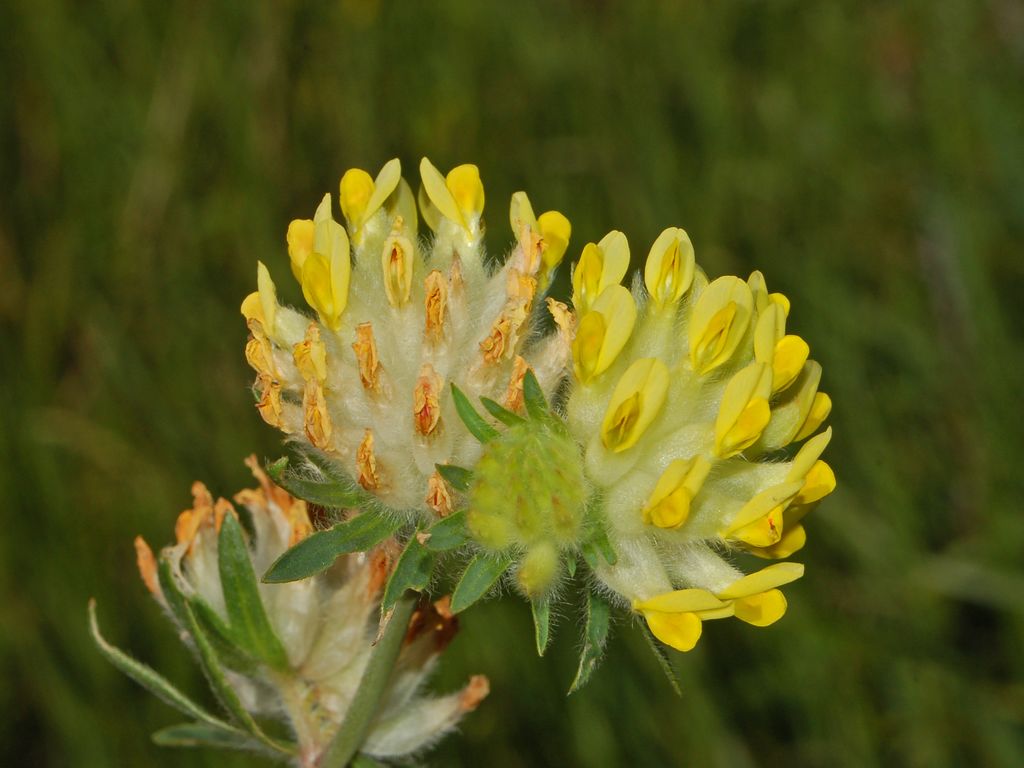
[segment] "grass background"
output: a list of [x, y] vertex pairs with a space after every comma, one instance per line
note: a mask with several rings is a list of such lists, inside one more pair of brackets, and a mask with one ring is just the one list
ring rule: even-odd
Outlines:
[[247, 483], [244, 454], [279, 455], [279, 438], [253, 411], [238, 303], [254, 284], [256, 258], [267, 263], [292, 302], [283, 237], [288, 219], [305, 215], [350, 165], [373, 169], [397, 154], [409, 170], [427, 153], [442, 169], [467, 160], [480, 164], [487, 188], [491, 249], [507, 247], [506, 205], [513, 190], [526, 188], [539, 209], [562, 209], [575, 225], [570, 255], [611, 228], [624, 229], [640, 258], [663, 226], [684, 225], [710, 275], [764, 270], [770, 285], [793, 299], [792, 326], [809, 340], [835, 404], [830, 460], [841, 484], [809, 526], [808, 576], [788, 589], [791, 610], [783, 622], [762, 632], [728, 621], [710, 626], [697, 651], [675, 657], [686, 693], [675, 699], [640, 639], [624, 621], [590, 687], [566, 700], [576, 647], [571, 616], [547, 659], [535, 659], [527, 607], [511, 599], [470, 612], [436, 682], [451, 689], [471, 671], [490, 675], [494, 695], [430, 760], [436, 765], [955, 766], [1019, 765], [1024, 753], [1024, 524], [1020, 440], [1024, 378], [1024, 150], [1024, 10], [1011, 0], [913, 0], [906, 2], [549, 3], [243, 3], [11, 0], [0, 5], [0, 493], [0, 759], [28, 766], [241, 766], [244, 757], [160, 751], [147, 735], [178, 717], [113, 671], [86, 640], [85, 604], [95, 594], [108, 636], [198, 695], [203, 683], [135, 576], [131, 537], [165, 541], [196, 477], [224, 495]]

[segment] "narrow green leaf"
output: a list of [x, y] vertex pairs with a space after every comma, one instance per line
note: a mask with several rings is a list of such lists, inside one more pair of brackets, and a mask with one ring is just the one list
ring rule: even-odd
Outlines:
[[524, 392], [524, 400], [528, 414], [535, 420], [547, 419], [550, 415], [549, 407], [541, 387], [532, 369], [527, 369], [523, 380]]
[[569, 691], [570, 695], [580, 689], [589, 679], [595, 669], [602, 654], [606, 641], [609, 628], [610, 606], [602, 597], [592, 591], [588, 594], [587, 611], [587, 620], [584, 638], [584, 642], [577, 674]]
[[453, 593], [451, 604], [451, 611], [456, 614], [464, 610], [487, 594], [487, 593], [511, 565], [511, 561], [506, 558], [482, 554], [478, 554], [469, 563]]
[[231, 636], [250, 654], [278, 670], [288, 668], [287, 654], [268, 617], [260, 594], [248, 547], [243, 537], [241, 526], [233, 514], [224, 515], [218, 540], [218, 565], [224, 599], [227, 610]]
[[208, 712], [181, 692], [160, 674], [147, 665], [136, 660], [105, 640], [100, 631], [96, 614], [96, 600], [90, 600], [88, 606], [89, 626], [92, 637], [102, 655], [120, 671], [171, 707], [212, 727], [231, 730], [231, 726]]
[[425, 548], [436, 552], [447, 551], [459, 547], [468, 540], [468, 534], [466, 528], [466, 510], [459, 510], [438, 521], [427, 529], [428, 537], [424, 543]]
[[233, 728], [223, 728], [204, 723], [182, 723], [164, 728], [154, 733], [152, 739], [156, 745], [167, 747], [208, 747], [262, 751], [263, 745], [246, 734]]
[[525, 423], [525, 419], [514, 413], [490, 398], [481, 396], [480, 400], [485, 409], [497, 420], [509, 426]]
[[540, 600], [531, 600], [530, 602], [534, 623], [536, 644], [538, 655], [543, 657], [550, 640], [550, 599], [542, 599]]
[[406, 590], [421, 592], [428, 586], [437, 554], [425, 547], [414, 533], [410, 538], [398, 560], [386, 585], [381, 604], [382, 614], [390, 609]]
[[342, 554], [368, 550], [395, 532], [402, 523], [372, 512], [363, 512], [327, 530], [314, 533], [286, 551], [274, 562], [263, 577], [264, 583], [277, 583], [294, 581], [310, 577], [330, 567], [338, 556]]
[[202, 598], [197, 595], [187, 599], [197, 621], [213, 646], [218, 656], [226, 666], [236, 671], [248, 674], [258, 667], [259, 662], [240, 647], [242, 645], [231, 628], [217, 612]]
[[673, 691], [681, 698], [682, 696], [682, 689], [675, 670], [669, 658], [663, 645], [654, 637], [645, 621], [640, 620], [636, 623], [640, 626], [641, 633], [658, 662], [668, 681]]
[[615, 565], [617, 561], [617, 555], [605, 531], [601, 528], [587, 541], [583, 545], [582, 551], [584, 558], [593, 570], [599, 567], [602, 558], [610, 565]]
[[295, 754], [294, 745], [278, 741], [268, 736], [241, 703], [237, 693], [228, 681], [222, 663], [209, 639], [197, 620], [191, 606], [177, 583], [166, 558], [161, 558], [158, 571], [161, 588], [171, 608], [191, 637], [202, 669], [213, 692], [225, 709], [239, 725], [261, 743], [273, 750], [286, 754]]
[[285, 457], [267, 466], [267, 473], [274, 482], [296, 497], [317, 505], [328, 508], [353, 508], [361, 506], [368, 496], [351, 478], [330, 476], [325, 473], [322, 478], [303, 475], [299, 470], [288, 470], [289, 460]]
[[566, 559], [566, 569], [570, 579], [574, 578], [577, 569], [578, 561], [578, 556], [575, 554], [570, 554]]
[[481, 443], [485, 443], [497, 436], [498, 432], [493, 426], [485, 421], [478, 413], [465, 395], [453, 382], [451, 388], [456, 411], [467, 428]]
[[455, 465], [439, 464], [434, 465], [441, 477], [459, 491], [465, 491], [469, 489], [472, 478], [472, 471]]

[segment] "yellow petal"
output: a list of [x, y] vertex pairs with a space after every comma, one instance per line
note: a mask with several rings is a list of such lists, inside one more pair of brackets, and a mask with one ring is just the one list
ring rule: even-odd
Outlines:
[[710, 283], [697, 300], [690, 320], [689, 333], [691, 365], [697, 373], [704, 374], [724, 364], [730, 359], [746, 333], [753, 309], [753, 298], [749, 288], [745, 282], [734, 276], [724, 276]]
[[586, 383], [609, 368], [613, 364], [632, 334], [636, 317], [635, 303], [629, 291], [620, 285], [612, 285], [605, 290], [594, 304], [592, 310], [583, 316], [573, 345], [573, 355], [577, 377], [581, 383]]
[[668, 369], [664, 362], [655, 358], [644, 358], [635, 361], [622, 376], [612, 394], [601, 428], [601, 439], [606, 449], [616, 453], [624, 451], [634, 446], [656, 417], [665, 401], [669, 383]]
[[725, 388], [715, 423], [715, 454], [721, 458], [735, 455], [756, 442], [772, 416], [768, 403], [772, 377], [770, 366], [754, 362], [734, 375]]
[[301, 280], [301, 268], [304, 261], [313, 248], [314, 230], [314, 222], [309, 219], [297, 219], [290, 222], [286, 234], [286, 238], [291, 268], [296, 280]]
[[611, 231], [598, 244], [590, 243], [585, 246], [573, 273], [573, 302], [577, 311], [581, 313], [589, 310], [600, 294], [609, 286], [620, 283], [629, 266], [629, 246], [624, 234], [618, 231]]
[[754, 343], [755, 361], [771, 365], [775, 356], [776, 346], [785, 333], [785, 316], [779, 306], [772, 304], [766, 304], [765, 309], [759, 312], [754, 337]]
[[695, 613], [663, 613], [651, 611], [644, 613], [648, 626], [655, 637], [663, 643], [679, 651], [685, 652], [693, 649], [699, 639], [702, 629], [702, 623]]
[[439, 228], [442, 217], [440, 212], [431, 200], [424, 185], [421, 185], [417, 196], [418, 206], [425, 222], [431, 230], [436, 232]]
[[805, 546], [807, 537], [804, 526], [799, 524], [791, 525], [787, 523], [782, 538], [775, 544], [769, 547], [750, 549], [751, 554], [761, 557], [780, 559], [788, 557], [801, 549]]
[[262, 262], [258, 262], [257, 284], [261, 310], [263, 317], [262, 321], [266, 332], [272, 339], [276, 334], [276, 313], [277, 309], [276, 288], [268, 270]]
[[[774, 522], [781, 532], [782, 523], [781, 516], [781, 508], [785, 507], [796, 495], [802, 486], [801, 481], [783, 483], [769, 488], [753, 496], [736, 514], [730, 522], [724, 536], [730, 538], [738, 538], [745, 541], [747, 540], [736, 535], [779, 510]], [[766, 546], [766, 543], [758, 543], [751, 541], [746, 541], [754, 546]], [[779, 540], [776, 536], [769, 544]]]
[[538, 223], [531, 204], [526, 193], [521, 190], [512, 194], [509, 213], [510, 225], [514, 237], [518, 242], [525, 227], [534, 231], [538, 231]]
[[763, 275], [760, 271], [754, 270], [748, 279], [747, 283], [752, 295], [755, 310], [760, 314], [768, 307], [769, 302], [767, 286]]
[[736, 600], [734, 604], [734, 615], [739, 619], [754, 626], [763, 627], [768, 626], [779, 620], [786, 612], [787, 602], [782, 592], [777, 589], [773, 589], [763, 593]]
[[241, 313], [247, 322], [255, 319], [262, 325], [264, 322], [263, 312], [259, 292], [255, 291], [245, 297], [240, 308]]
[[353, 231], [357, 231], [362, 225], [367, 217], [367, 211], [369, 202], [374, 193], [374, 180], [365, 170], [354, 168], [346, 171], [339, 182], [339, 204], [343, 214]]
[[682, 526], [688, 517], [692, 500], [700, 489], [712, 466], [704, 457], [698, 456], [690, 459], [678, 459], [671, 462], [658, 481], [642, 512], [645, 523], [652, 524], [661, 528], [676, 528]]
[[722, 600], [747, 598], [776, 588], [801, 578], [804, 573], [804, 564], [787, 562], [774, 564], [738, 580], [717, 594]]
[[794, 499], [792, 503], [802, 505], [816, 502], [828, 495], [836, 488], [836, 481], [834, 472], [826, 462], [819, 460], [813, 466], [807, 475], [800, 491]]
[[549, 271], [554, 269], [561, 261], [567, 249], [571, 234], [571, 225], [568, 219], [558, 211], [548, 211], [540, 215], [537, 224], [543, 241], [542, 248], [542, 260], [545, 269]]
[[[802, 369], [809, 356], [809, 346], [803, 339], [795, 335], [785, 335], [775, 345], [772, 364], [773, 372], [772, 392], [778, 392], [791, 385]], [[771, 305], [775, 308], [779, 305]], [[781, 313], [781, 308], [777, 311]]]
[[821, 425], [831, 412], [832, 404], [831, 399], [826, 393], [820, 392], [816, 392], [803, 424], [793, 439], [799, 441], [814, 433]]
[[464, 164], [451, 169], [446, 178], [446, 184], [462, 215], [463, 221], [468, 223], [471, 219], [479, 217], [483, 212], [485, 201], [484, 189], [480, 178], [478, 166], [471, 164]]
[[817, 461], [829, 443], [832, 435], [831, 427], [824, 432], [807, 441], [798, 452], [794, 458], [786, 479], [790, 481], [798, 480], [802, 481]]
[[689, 588], [662, 593], [646, 600], [634, 601], [634, 609], [645, 613], [649, 611], [668, 613], [698, 612], [722, 608], [724, 605], [723, 601], [707, 590], [698, 588]]
[[686, 232], [679, 228], [668, 228], [661, 233], [652, 246], [647, 258], [644, 275], [645, 283], [649, 294], [656, 305], [662, 307], [676, 303], [686, 292], [692, 283], [695, 265], [693, 246]]
[[[424, 192], [426, 196], [440, 215], [453, 221], [465, 228], [467, 224], [463, 217], [460, 207], [448, 185], [445, 178], [425, 156], [421, 161], [420, 172]], [[421, 203], [424, 217], [430, 225], [430, 215]], [[431, 223], [433, 229], [438, 228]]]
[[414, 250], [412, 243], [405, 237], [393, 235], [385, 240], [381, 255], [381, 262], [385, 291], [389, 303], [394, 307], [400, 307], [407, 303], [410, 297], [413, 274]]
[[395, 158], [385, 163], [373, 182], [372, 193], [367, 201], [363, 215], [363, 223], [367, 220], [381, 208], [398, 186], [401, 180], [401, 167], [399, 159]]

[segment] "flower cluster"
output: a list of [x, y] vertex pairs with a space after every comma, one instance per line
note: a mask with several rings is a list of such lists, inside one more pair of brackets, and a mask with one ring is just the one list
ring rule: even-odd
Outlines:
[[[256, 577], [289, 547], [305, 539], [313, 531], [306, 504], [272, 483], [253, 458], [247, 460], [260, 486], [239, 492], [232, 502], [214, 498], [202, 483], [193, 484], [193, 505], [178, 516], [174, 542], [157, 556], [141, 537], [135, 539], [138, 566], [145, 585], [175, 623], [187, 644], [195, 651], [222, 704], [235, 722], [229, 724], [185, 709], [217, 737], [213, 744], [259, 750], [306, 767], [318, 765], [354, 700], [369, 661], [380, 612], [381, 590], [393, 565], [394, 542], [388, 542], [370, 551], [339, 558], [330, 569], [311, 579], [283, 584], [258, 584]], [[462, 691], [436, 698], [421, 693], [422, 684], [458, 628], [445, 599], [434, 604], [422, 600], [409, 624], [392, 678], [359, 751], [384, 760], [421, 752], [447, 732], [488, 694], [487, 678], [476, 675]], [[281, 720], [293, 738], [271, 737], [256, 720]], [[182, 743], [171, 736], [165, 743]]]
[[[763, 276], [706, 278], [685, 230], [666, 228], [649, 249], [642, 278], [622, 286], [631, 259], [627, 238], [618, 230], [584, 247], [572, 270], [572, 307], [542, 296], [568, 247], [570, 223], [556, 211], [536, 217], [524, 192], [513, 195], [509, 214], [516, 245], [504, 263], [488, 264], [482, 246], [484, 194], [476, 166], [463, 164], [444, 176], [424, 158], [418, 204], [433, 236], [418, 238], [416, 200], [394, 159], [375, 177], [355, 169], [341, 177], [340, 204], [347, 226], [335, 223], [327, 195], [311, 220], [292, 221], [287, 238], [292, 267], [316, 320], [278, 304], [273, 282], [260, 264], [257, 289], [241, 307], [251, 333], [246, 356], [257, 372], [258, 409], [266, 420], [316, 449], [387, 509], [423, 526], [462, 509], [471, 546], [498, 564], [486, 572], [496, 578], [504, 572], [535, 605], [555, 597], [582, 555], [607, 596], [643, 616], [655, 637], [682, 651], [695, 646], [705, 620], [732, 616], [759, 627], [781, 618], [787, 605], [779, 587], [802, 576], [801, 564], [777, 563], [747, 575], [738, 565], [745, 553], [761, 558], [786, 558], [805, 545], [803, 518], [836, 484], [831, 468], [820, 458], [832, 431], [819, 432], [832, 404], [818, 388], [822, 372], [803, 339], [786, 331], [791, 306], [783, 294], [769, 292]], [[469, 403], [481, 401], [494, 421], [485, 421]], [[531, 383], [538, 386], [533, 409], [523, 398]]]

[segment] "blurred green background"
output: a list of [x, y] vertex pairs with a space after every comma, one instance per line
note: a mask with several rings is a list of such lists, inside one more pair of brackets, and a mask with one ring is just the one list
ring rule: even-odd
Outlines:
[[585, 691], [566, 699], [578, 642], [568, 608], [553, 653], [536, 659], [526, 604], [509, 599], [470, 612], [436, 682], [452, 689], [472, 671], [490, 675], [494, 695], [431, 759], [436, 765], [541, 766], [785, 765], [1016, 766], [1024, 759], [1024, 473], [1019, 468], [1024, 374], [1024, 10], [1013, 0], [919, 0], [915, 2], [543, 3], [244, 3], [11, 0], [0, 4], [0, 429], [0, 762], [29, 766], [241, 766], [244, 757], [159, 750], [148, 733], [181, 718], [107, 666], [86, 638], [85, 602], [95, 594], [108, 637], [208, 701], [200, 676], [136, 577], [131, 538], [166, 542], [195, 477], [225, 495], [248, 483], [244, 454], [280, 455], [279, 437], [253, 411], [238, 304], [255, 283], [255, 260], [267, 262], [287, 301], [301, 301], [289, 278], [283, 233], [290, 218], [308, 215], [349, 166], [375, 169], [397, 154], [410, 172], [425, 153], [441, 168], [476, 161], [487, 185], [491, 249], [508, 246], [507, 199], [526, 188], [538, 209], [562, 209], [575, 225], [570, 257], [613, 227], [625, 230], [639, 259], [663, 226], [686, 227], [709, 274], [765, 272], [770, 286], [793, 299], [792, 327], [808, 339], [835, 404], [830, 460], [841, 484], [810, 525], [806, 578], [789, 588], [790, 613], [768, 631], [717, 621], [690, 655], [675, 655], [685, 695], [675, 699], [639, 636], [622, 620], [603, 666]]

